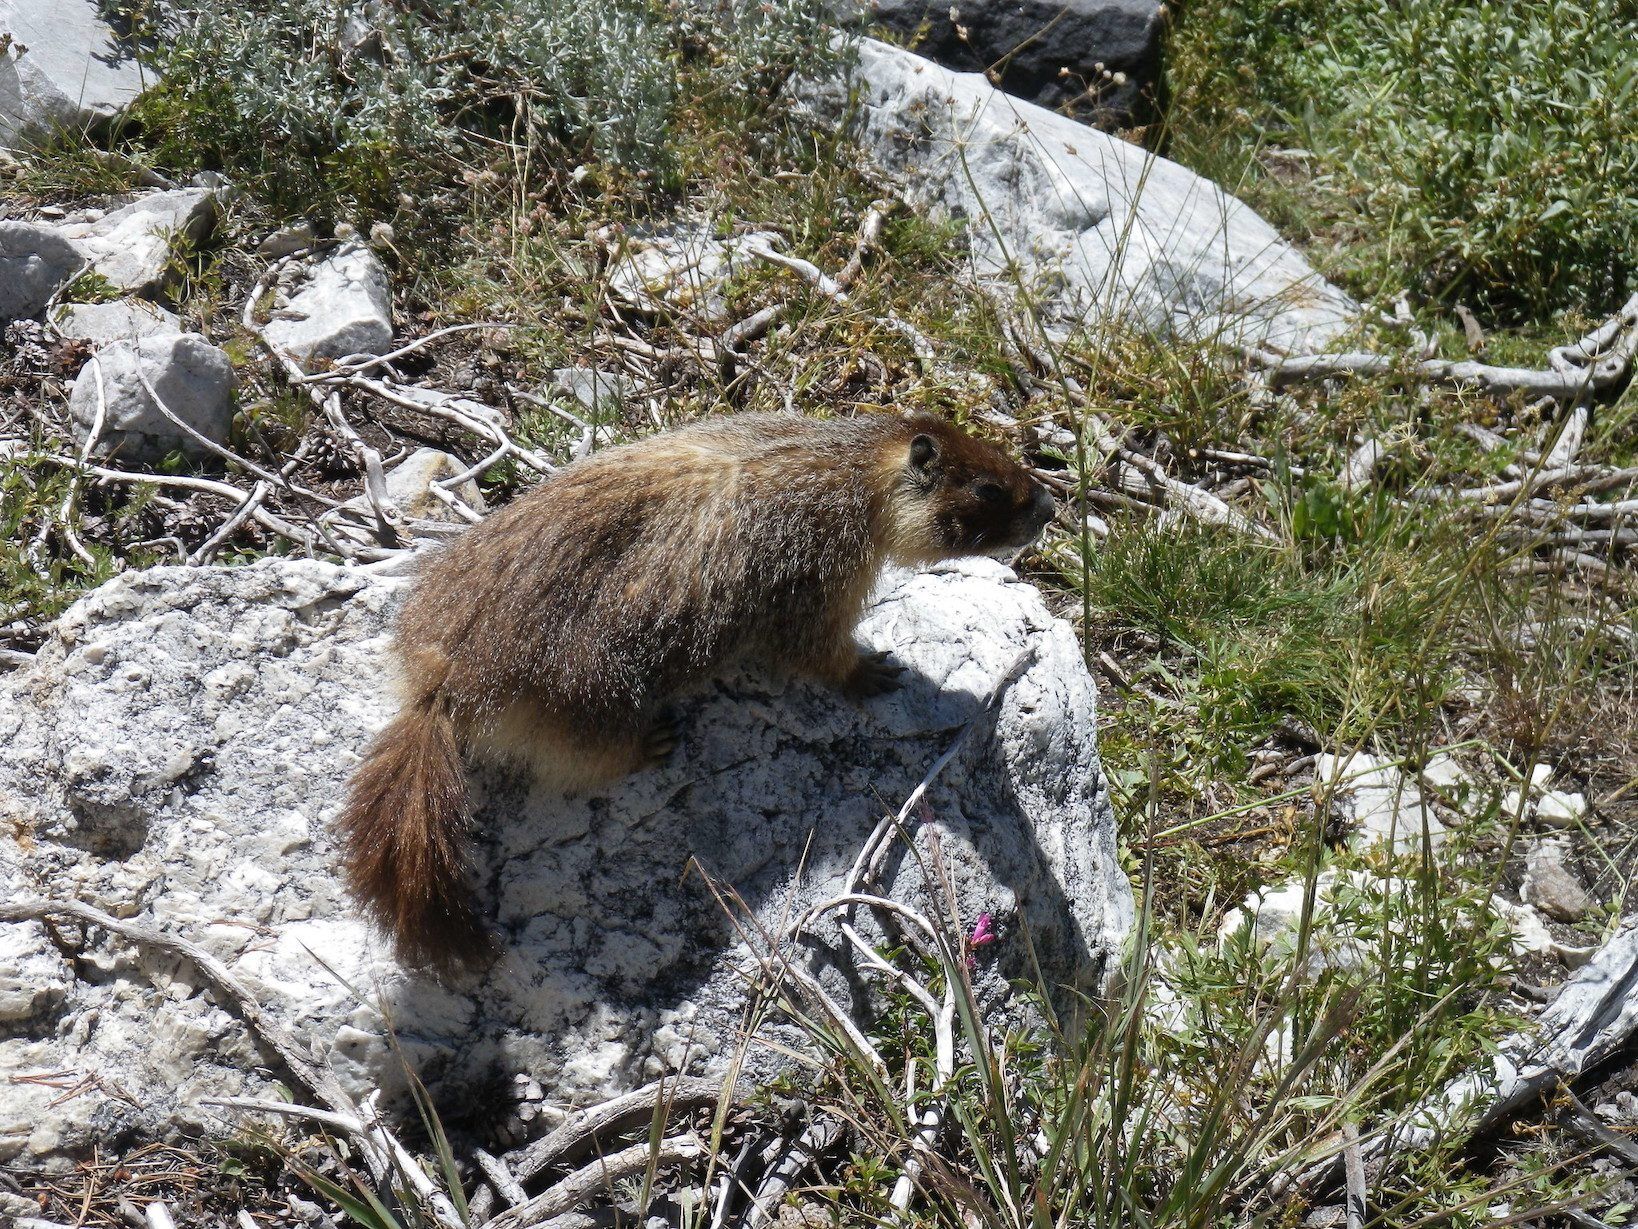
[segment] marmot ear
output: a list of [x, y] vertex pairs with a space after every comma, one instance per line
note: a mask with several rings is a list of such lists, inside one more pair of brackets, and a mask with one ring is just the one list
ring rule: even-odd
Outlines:
[[930, 435], [918, 434], [912, 441], [910, 447], [910, 463], [912, 468], [925, 471], [937, 460], [939, 453], [937, 443]]

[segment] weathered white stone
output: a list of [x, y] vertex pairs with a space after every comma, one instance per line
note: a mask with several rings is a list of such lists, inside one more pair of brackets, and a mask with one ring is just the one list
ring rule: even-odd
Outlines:
[[[1133, 908], [1095, 747], [1096, 695], [1073, 632], [1002, 566], [984, 559], [889, 579], [870, 607], [860, 635], [909, 667], [903, 690], [866, 702], [745, 668], [682, 700], [683, 740], [672, 762], [599, 793], [568, 798], [501, 771], [476, 774], [478, 895], [497, 918], [507, 954], [487, 973], [442, 983], [403, 970], [356, 913], [334, 875], [330, 824], [366, 739], [388, 719], [387, 628], [404, 583], [313, 561], [265, 560], [244, 568], [162, 568], [125, 574], [88, 595], [61, 618], [33, 667], [0, 680], [0, 897], [68, 896], [202, 943], [249, 986], [272, 1017], [329, 1062], [353, 1091], [399, 1083], [384, 1037], [386, 1012], [442, 1105], [455, 1110], [492, 1076], [531, 1075], [557, 1103], [632, 1087], [676, 1068], [720, 1070], [740, 1046], [749, 935], [773, 931], [834, 890], [880, 815], [908, 793], [1023, 651], [1033, 652], [991, 718], [935, 783], [915, 838], [924, 855], [936, 830], [963, 926], [989, 911], [1001, 938], [980, 950], [974, 975], [985, 1008], [1001, 1023], [1022, 1011], [1006, 979], [1031, 976], [1030, 949], [1053, 985], [1096, 984], [1129, 925]], [[29, 1032], [0, 1031], [0, 1158], [41, 1162], [89, 1146], [223, 1126], [202, 1095], [267, 1092], [275, 1072], [190, 968], [92, 932], [82, 958], [98, 975], [78, 982]], [[864, 978], [828, 924], [782, 954], [805, 964], [840, 1001], [857, 1009]], [[45, 1111], [60, 1089], [7, 1082], [9, 1075], [71, 1069], [104, 1081], [61, 1110]], [[916, 857], [892, 855], [880, 876], [887, 893], [932, 909]], [[693, 865], [739, 892], [754, 915], [740, 932], [728, 922]], [[776, 1049], [754, 1043], [747, 1054], [753, 1079], [783, 1066]], [[776, 1013], [758, 1034], [776, 1044], [802, 1046], [801, 1035]]]
[[11, 44], [0, 56], [0, 148], [19, 150], [62, 132], [82, 132], [120, 112], [152, 81], [137, 64], [128, 41], [119, 37], [100, 15], [98, 0], [0, 0], [0, 35], [11, 35]]
[[[1104, 319], [1163, 334], [1264, 344], [1297, 351], [1322, 348], [1350, 328], [1358, 310], [1352, 300], [1320, 278], [1302, 256], [1253, 211], [1191, 171], [1132, 144], [998, 91], [979, 73], [953, 73], [905, 50], [865, 38], [853, 82], [860, 94], [860, 135], [868, 155], [897, 178], [912, 203], [964, 220], [977, 273], [1013, 290], [1020, 275], [1056, 329]], [[830, 111], [840, 110], [845, 84], [804, 83], [806, 95]]]
[[52, 943], [43, 925], [38, 922], [0, 928], [0, 1029], [25, 1025], [38, 1016], [60, 1005], [66, 996], [73, 979], [66, 961]]
[[265, 259], [275, 260], [312, 247], [317, 241], [317, 233], [309, 221], [301, 221], [274, 232], [261, 241], [257, 248], [257, 254]]
[[100, 392], [106, 406], [95, 452], [141, 463], [156, 463], [176, 449], [194, 457], [208, 457], [209, 451], [163, 415], [142, 381], [144, 376], [168, 410], [210, 440], [225, 444], [230, 430], [236, 381], [228, 356], [197, 333], [179, 333], [116, 342], [99, 350], [77, 375], [70, 398], [70, 410], [76, 434], [83, 443], [97, 419]]
[[609, 290], [627, 302], [646, 311], [683, 313], [700, 324], [721, 325], [729, 322], [724, 287], [735, 275], [756, 267], [757, 259], [750, 254], [756, 248], [779, 250], [784, 240], [772, 232], [749, 232], [719, 240], [708, 228], [686, 225], [668, 231], [625, 238], [617, 252], [608, 276]]
[[1587, 807], [1585, 796], [1577, 792], [1545, 790], [1536, 803], [1535, 816], [1538, 822], [1546, 826], [1560, 828], [1573, 827], [1586, 815]]
[[349, 243], [308, 268], [306, 283], [292, 294], [287, 305], [279, 309], [265, 327], [267, 337], [305, 362], [317, 359], [337, 359], [350, 354], [384, 354], [390, 347], [393, 339], [391, 293], [387, 272], [370, 248]]
[[1348, 842], [1355, 849], [1377, 846], [1390, 847], [1394, 853], [1411, 853], [1421, 848], [1425, 839], [1432, 847], [1441, 844], [1448, 831], [1423, 798], [1418, 787], [1393, 762], [1385, 762], [1366, 752], [1358, 752], [1344, 759], [1324, 752], [1315, 757], [1315, 782], [1330, 789], [1332, 805], [1354, 825]]
[[[1379, 904], [1370, 917], [1373, 923], [1387, 894], [1403, 891], [1400, 880], [1376, 878], [1363, 873], [1326, 868], [1315, 877], [1308, 946], [1301, 967], [1305, 977], [1314, 978], [1327, 969], [1357, 970], [1367, 965], [1379, 940], [1379, 927], [1369, 923], [1361, 926], [1357, 902], [1368, 899]], [[1229, 942], [1243, 935], [1257, 953], [1283, 960], [1292, 958], [1296, 953], [1302, 919], [1310, 894], [1307, 880], [1299, 879], [1251, 892], [1239, 907], [1227, 911], [1219, 927], [1219, 941]]]
[[91, 258], [92, 270], [121, 291], [137, 293], [161, 287], [171, 275], [171, 261], [177, 242], [198, 242], [207, 237], [214, 226], [219, 209], [215, 193], [207, 189], [192, 187], [150, 193], [93, 221], [62, 225], [59, 230]]
[[1420, 774], [1421, 780], [1428, 785], [1449, 795], [1458, 795], [1466, 788], [1473, 784], [1474, 778], [1470, 770], [1451, 753], [1442, 751], [1429, 757]]
[[57, 311], [53, 323], [64, 336], [86, 340], [98, 345], [106, 345], [117, 341], [144, 338], [182, 332], [182, 323], [178, 316], [162, 307], [144, 300], [124, 299], [113, 302], [65, 305]]
[[54, 293], [84, 267], [87, 256], [52, 227], [17, 221], [0, 221], [0, 322], [36, 315], [45, 308]]

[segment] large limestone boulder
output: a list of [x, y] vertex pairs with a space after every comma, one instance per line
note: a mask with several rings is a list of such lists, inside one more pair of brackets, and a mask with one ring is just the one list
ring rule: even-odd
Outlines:
[[[809, 903], [833, 894], [880, 815], [895, 809], [1024, 652], [1030, 653], [998, 707], [933, 786], [915, 838], [924, 855], [936, 829], [964, 927], [990, 912], [1001, 940], [980, 950], [973, 977], [998, 1021], [1016, 1010], [1006, 979], [1032, 977], [1025, 936], [1054, 984], [1093, 987], [1133, 912], [1095, 745], [1096, 697], [1074, 634], [1000, 564], [981, 560], [887, 581], [861, 631], [910, 667], [902, 691], [859, 704], [817, 686], [742, 671], [684, 700], [685, 736], [673, 761], [602, 793], [568, 798], [501, 771], [477, 774], [479, 892], [504, 936], [505, 956], [486, 974], [440, 983], [402, 968], [353, 908], [333, 873], [331, 822], [366, 739], [387, 720], [387, 624], [406, 582], [317, 562], [267, 560], [239, 569], [160, 568], [118, 577], [73, 606], [30, 668], [0, 681], [0, 899], [66, 896], [203, 945], [249, 987], [272, 1017], [333, 1066], [350, 1092], [399, 1084], [384, 1036], [387, 1018], [444, 1107], [470, 1106], [494, 1078], [529, 1072], [557, 1099], [602, 1097], [680, 1068], [721, 1070], [741, 1043], [751, 954], [744, 936], [778, 932]], [[51, 1163], [99, 1141], [105, 1155], [135, 1140], [224, 1125], [203, 1096], [267, 1092], [280, 1070], [187, 964], [86, 927], [0, 924], [0, 951], [30, 962], [31, 985], [0, 984], [0, 1162]], [[867, 981], [828, 925], [783, 951], [856, 1009]], [[917, 859], [897, 851], [881, 876], [897, 898], [928, 904]], [[736, 928], [707, 889], [699, 869], [738, 892], [753, 915]], [[786, 1062], [774, 1047], [752, 1043], [748, 1070], [763, 1079]], [[804, 1044], [777, 1013], [757, 1036], [782, 1045]], [[56, 1081], [12, 1078], [74, 1071], [74, 1096]]]
[[1050, 326], [1060, 331], [1091, 320], [1194, 339], [1222, 340], [1296, 351], [1322, 348], [1351, 326], [1357, 305], [1329, 284], [1256, 213], [1201, 177], [1140, 147], [994, 89], [980, 73], [954, 73], [910, 52], [866, 38], [852, 82], [805, 83], [798, 87], [815, 106], [835, 112], [845, 104], [847, 85], [858, 89], [858, 132], [867, 154], [898, 180], [908, 200], [937, 214], [964, 219], [976, 272], [1011, 293], [1023, 281]]
[[9, 45], [0, 54], [0, 148], [21, 149], [63, 131], [82, 132], [113, 117], [133, 101], [150, 81], [136, 60], [132, 43], [103, 19], [98, 0], [0, 0], [0, 36], [10, 35]]

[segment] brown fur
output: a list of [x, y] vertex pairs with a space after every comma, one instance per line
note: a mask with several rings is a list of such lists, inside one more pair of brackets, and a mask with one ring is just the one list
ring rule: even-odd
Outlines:
[[710, 421], [599, 454], [557, 474], [429, 559], [398, 619], [396, 648], [406, 679], [405, 706], [365, 755], [340, 822], [351, 891], [393, 935], [405, 960], [442, 966], [477, 962], [494, 949], [467, 891], [468, 814], [462, 757], [524, 760], [543, 778], [564, 788], [590, 787], [638, 769], [668, 749], [662, 710], [669, 697], [744, 657], [868, 694], [885, 684], [882, 665], [861, 657], [852, 632], [880, 567], [1022, 547], [1051, 514], [1051, 500], [1005, 454], [934, 417], [876, 415], [829, 423], [788, 415], [746, 415]]

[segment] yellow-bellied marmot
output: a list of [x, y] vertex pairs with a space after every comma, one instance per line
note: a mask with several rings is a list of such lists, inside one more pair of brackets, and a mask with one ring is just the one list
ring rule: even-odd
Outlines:
[[759, 413], [716, 419], [613, 449], [574, 464], [475, 527], [428, 561], [397, 620], [396, 646], [404, 681], [402, 710], [375, 740], [357, 769], [340, 823], [350, 890], [393, 937], [404, 960], [441, 966], [475, 962], [495, 950], [467, 886], [470, 826], [463, 757], [524, 760], [546, 780], [569, 789], [615, 779], [667, 754], [675, 737], [663, 705], [677, 692], [745, 656], [867, 695], [891, 688], [898, 671], [882, 654], [861, 653], [852, 633], [880, 567], [1020, 548], [1034, 538], [1053, 514], [1053, 499], [1005, 454], [933, 416], [875, 414], [838, 422]]

